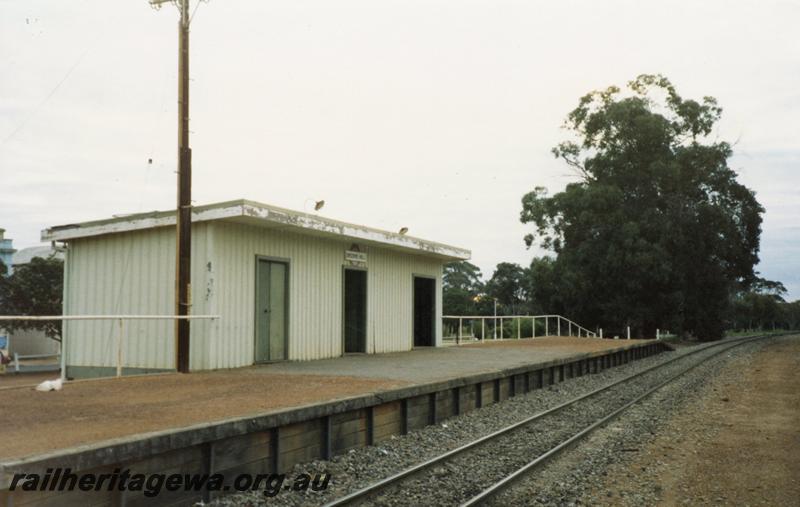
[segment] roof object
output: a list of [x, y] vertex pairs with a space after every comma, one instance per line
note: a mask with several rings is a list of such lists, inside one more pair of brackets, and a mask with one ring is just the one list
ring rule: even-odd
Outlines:
[[[339, 221], [319, 216], [247, 200], [236, 200], [193, 207], [192, 222], [221, 221], [241, 223], [276, 229], [291, 229], [298, 233], [326, 237], [338, 237], [395, 250], [411, 252], [449, 260], [468, 260], [472, 254], [469, 250], [383, 230]], [[50, 227], [41, 232], [42, 241], [68, 241], [82, 238], [176, 225], [175, 210], [150, 212], [117, 217], [109, 219]]]

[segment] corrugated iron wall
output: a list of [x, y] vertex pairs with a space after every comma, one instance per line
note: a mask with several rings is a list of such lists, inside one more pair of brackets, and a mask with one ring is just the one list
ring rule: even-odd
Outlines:
[[[336, 357], [342, 354], [342, 313], [344, 252], [353, 244], [349, 241], [315, 237], [286, 231], [228, 222], [207, 222], [193, 225], [192, 314], [216, 314], [222, 317], [217, 321], [193, 321], [191, 336], [191, 368], [196, 370], [244, 366], [254, 363], [254, 343], [255, 269], [257, 255], [289, 261], [289, 360], [303, 360]], [[65, 314], [173, 314], [175, 247], [174, 228], [163, 228], [80, 239], [69, 243], [65, 295]], [[441, 290], [442, 262], [435, 259], [360, 245], [361, 250], [368, 254], [368, 295], [367, 351], [372, 352], [404, 351], [412, 347], [413, 274], [435, 277], [437, 285], [436, 340], [441, 343]], [[172, 321], [125, 321], [124, 326], [124, 366], [130, 368], [173, 369], [175, 365], [175, 347]], [[110, 321], [72, 321], [65, 324], [66, 361], [68, 366], [115, 367], [118, 323]]]
[[[219, 334], [212, 342], [211, 369], [245, 365], [253, 363], [255, 276], [256, 256], [262, 256], [289, 260], [289, 360], [303, 360], [336, 357], [342, 355], [342, 277], [345, 251], [353, 242], [313, 237], [285, 231], [238, 224], [218, 222], [211, 225], [217, 256], [216, 284], [218, 289], [216, 310], [222, 317]], [[367, 344], [369, 352], [408, 351], [412, 345], [412, 274], [417, 273], [437, 278], [437, 288], [441, 289], [442, 261], [411, 254], [404, 254], [360, 245], [361, 250], [368, 253], [368, 315]], [[441, 336], [441, 291], [437, 296], [437, 341]]]
[[[65, 285], [65, 315], [90, 315], [126, 314], [173, 315], [174, 309], [175, 237], [173, 227], [155, 229], [87, 238], [70, 242], [67, 255]], [[123, 328], [123, 366], [129, 368], [170, 369], [175, 368], [175, 346], [172, 320], [144, 321], [124, 321]], [[116, 367], [117, 353], [118, 322], [106, 320], [67, 321], [64, 327], [66, 362], [68, 366]], [[207, 277], [208, 241], [208, 224], [196, 224], [193, 228], [193, 313], [199, 314], [208, 312], [205, 290]], [[200, 368], [208, 362], [208, 338], [212, 324], [208, 322], [198, 322], [192, 326], [192, 368]]]
[[436, 277], [437, 290], [435, 319], [436, 327], [435, 337], [437, 345], [441, 343], [441, 287], [442, 263], [423, 257], [403, 254], [385, 250], [373, 249], [369, 253], [368, 274], [368, 351], [377, 353], [396, 351], [410, 350], [413, 343], [413, 275]]

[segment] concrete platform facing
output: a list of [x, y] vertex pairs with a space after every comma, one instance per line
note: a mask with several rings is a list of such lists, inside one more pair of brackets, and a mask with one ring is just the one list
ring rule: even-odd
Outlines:
[[[59, 392], [39, 393], [26, 386], [2, 389], [0, 464], [0, 498], [16, 505], [53, 502], [63, 506], [72, 501], [80, 503], [80, 492], [8, 492], [10, 480], [15, 472], [36, 473], [52, 467], [69, 467], [74, 472], [94, 472], [122, 467], [147, 473], [175, 470], [184, 473], [222, 473], [232, 478], [240, 472], [265, 473], [284, 471], [299, 462], [323, 458], [437, 422], [445, 418], [572, 377], [595, 372], [667, 349], [666, 345], [656, 341], [551, 337], [521, 340], [511, 340], [379, 355], [353, 355], [329, 360], [278, 363], [247, 368], [181, 375], [173, 374], [72, 382]], [[147, 499], [119, 491], [107, 493], [109, 502], [136, 503]], [[158, 503], [185, 503], [193, 499], [208, 498], [208, 494], [183, 492]]]

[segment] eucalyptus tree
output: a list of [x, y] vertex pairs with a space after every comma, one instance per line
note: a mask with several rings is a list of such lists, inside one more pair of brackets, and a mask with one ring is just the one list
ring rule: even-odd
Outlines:
[[552, 150], [578, 177], [554, 196], [539, 186], [522, 198], [521, 222], [533, 224], [533, 231], [524, 238], [529, 247], [535, 242], [556, 254], [554, 270], [559, 273], [559, 297], [566, 313], [585, 323], [615, 330], [630, 324], [637, 335], [653, 336], [656, 327], [672, 329], [707, 340], [722, 337], [730, 292], [748, 288], [755, 278], [753, 267], [757, 262], [763, 209], [752, 191], [737, 181], [737, 174], [727, 165], [732, 153], [731, 145], [712, 136], [722, 111], [715, 99], [707, 96], [699, 100], [682, 98], [668, 79], [659, 75], [640, 75], [623, 90], [615, 86], [585, 94], [563, 124], [571, 136]]

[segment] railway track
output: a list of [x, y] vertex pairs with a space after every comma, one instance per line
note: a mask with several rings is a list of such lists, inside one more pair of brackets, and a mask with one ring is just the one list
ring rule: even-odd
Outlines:
[[[455, 505], [470, 506], [483, 504], [531, 472], [621, 414], [627, 409], [710, 359], [735, 347], [772, 336], [756, 336], [722, 341], [704, 345], [688, 353], [675, 357], [546, 410], [392, 475], [324, 505], [330, 507], [365, 503], [387, 505], [415, 500], [421, 504]], [[476, 462], [482, 463], [480, 475], [470, 474]], [[392, 498], [402, 498], [398, 503]], [[546, 426], [548, 431], [539, 431]]]

